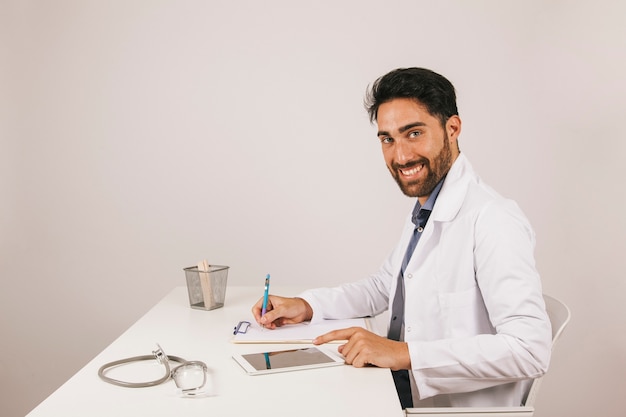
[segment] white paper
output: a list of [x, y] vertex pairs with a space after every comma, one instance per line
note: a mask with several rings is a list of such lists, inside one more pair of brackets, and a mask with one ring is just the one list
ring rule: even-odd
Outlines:
[[257, 323], [253, 321], [245, 334], [239, 333], [234, 336], [233, 343], [311, 343], [316, 337], [331, 331], [341, 329], [352, 327], [360, 327], [370, 330], [369, 322], [367, 318], [358, 318], [356, 319], [327, 320], [314, 324], [307, 322], [297, 324], [285, 325], [272, 330], [264, 328]]

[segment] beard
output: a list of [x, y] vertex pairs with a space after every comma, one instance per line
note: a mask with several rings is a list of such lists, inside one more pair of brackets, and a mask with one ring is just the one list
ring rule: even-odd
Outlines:
[[[413, 197], [421, 197], [430, 195], [436, 186], [447, 173], [452, 165], [452, 153], [448, 138], [447, 132], [444, 132], [444, 140], [442, 150], [436, 155], [432, 161], [426, 158], [421, 158], [402, 165], [393, 163], [389, 170], [402, 191], [406, 196]], [[424, 164], [422, 170], [426, 170], [427, 174], [425, 178], [419, 180], [404, 182], [401, 177], [400, 169], [407, 169], [420, 164]]]

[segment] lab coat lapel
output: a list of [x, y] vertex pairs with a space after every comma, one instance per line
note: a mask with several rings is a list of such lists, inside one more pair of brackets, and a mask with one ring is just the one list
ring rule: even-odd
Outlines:
[[[447, 175], [442, 188], [439, 194], [431, 215], [408, 265], [406, 270], [414, 270], [416, 265], [421, 265], [432, 250], [437, 246], [441, 233], [441, 223], [451, 221], [458, 213], [462, 205], [466, 195], [469, 183], [467, 178], [474, 176], [465, 174], [469, 171], [473, 173], [469, 160], [461, 153], [452, 166]], [[407, 248], [412, 230], [410, 226], [405, 229], [403, 236], [404, 247]], [[411, 231], [407, 231], [410, 227]]]

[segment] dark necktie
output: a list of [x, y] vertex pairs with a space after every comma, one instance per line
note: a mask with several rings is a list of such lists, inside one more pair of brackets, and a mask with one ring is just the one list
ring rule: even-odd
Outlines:
[[[401, 332], [404, 319], [404, 273], [426, 224], [431, 211], [424, 209], [420, 209], [416, 217], [412, 220], [416, 226], [404, 257], [399, 276], [395, 295], [393, 300], [390, 326], [388, 334], [388, 338], [394, 340], [400, 340]], [[413, 406], [410, 384], [409, 374], [408, 370], [401, 370], [399, 371], [392, 371], [392, 373], [396, 387], [403, 409]]]

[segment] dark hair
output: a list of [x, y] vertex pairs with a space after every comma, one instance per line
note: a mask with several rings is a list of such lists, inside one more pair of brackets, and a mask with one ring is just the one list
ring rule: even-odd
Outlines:
[[399, 68], [377, 79], [367, 92], [364, 103], [372, 123], [377, 120], [379, 105], [397, 98], [409, 98], [425, 106], [430, 114], [439, 118], [443, 127], [450, 116], [458, 115], [455, 91], [454, 87], [449, 80], [439, 74], [424, 68]]

